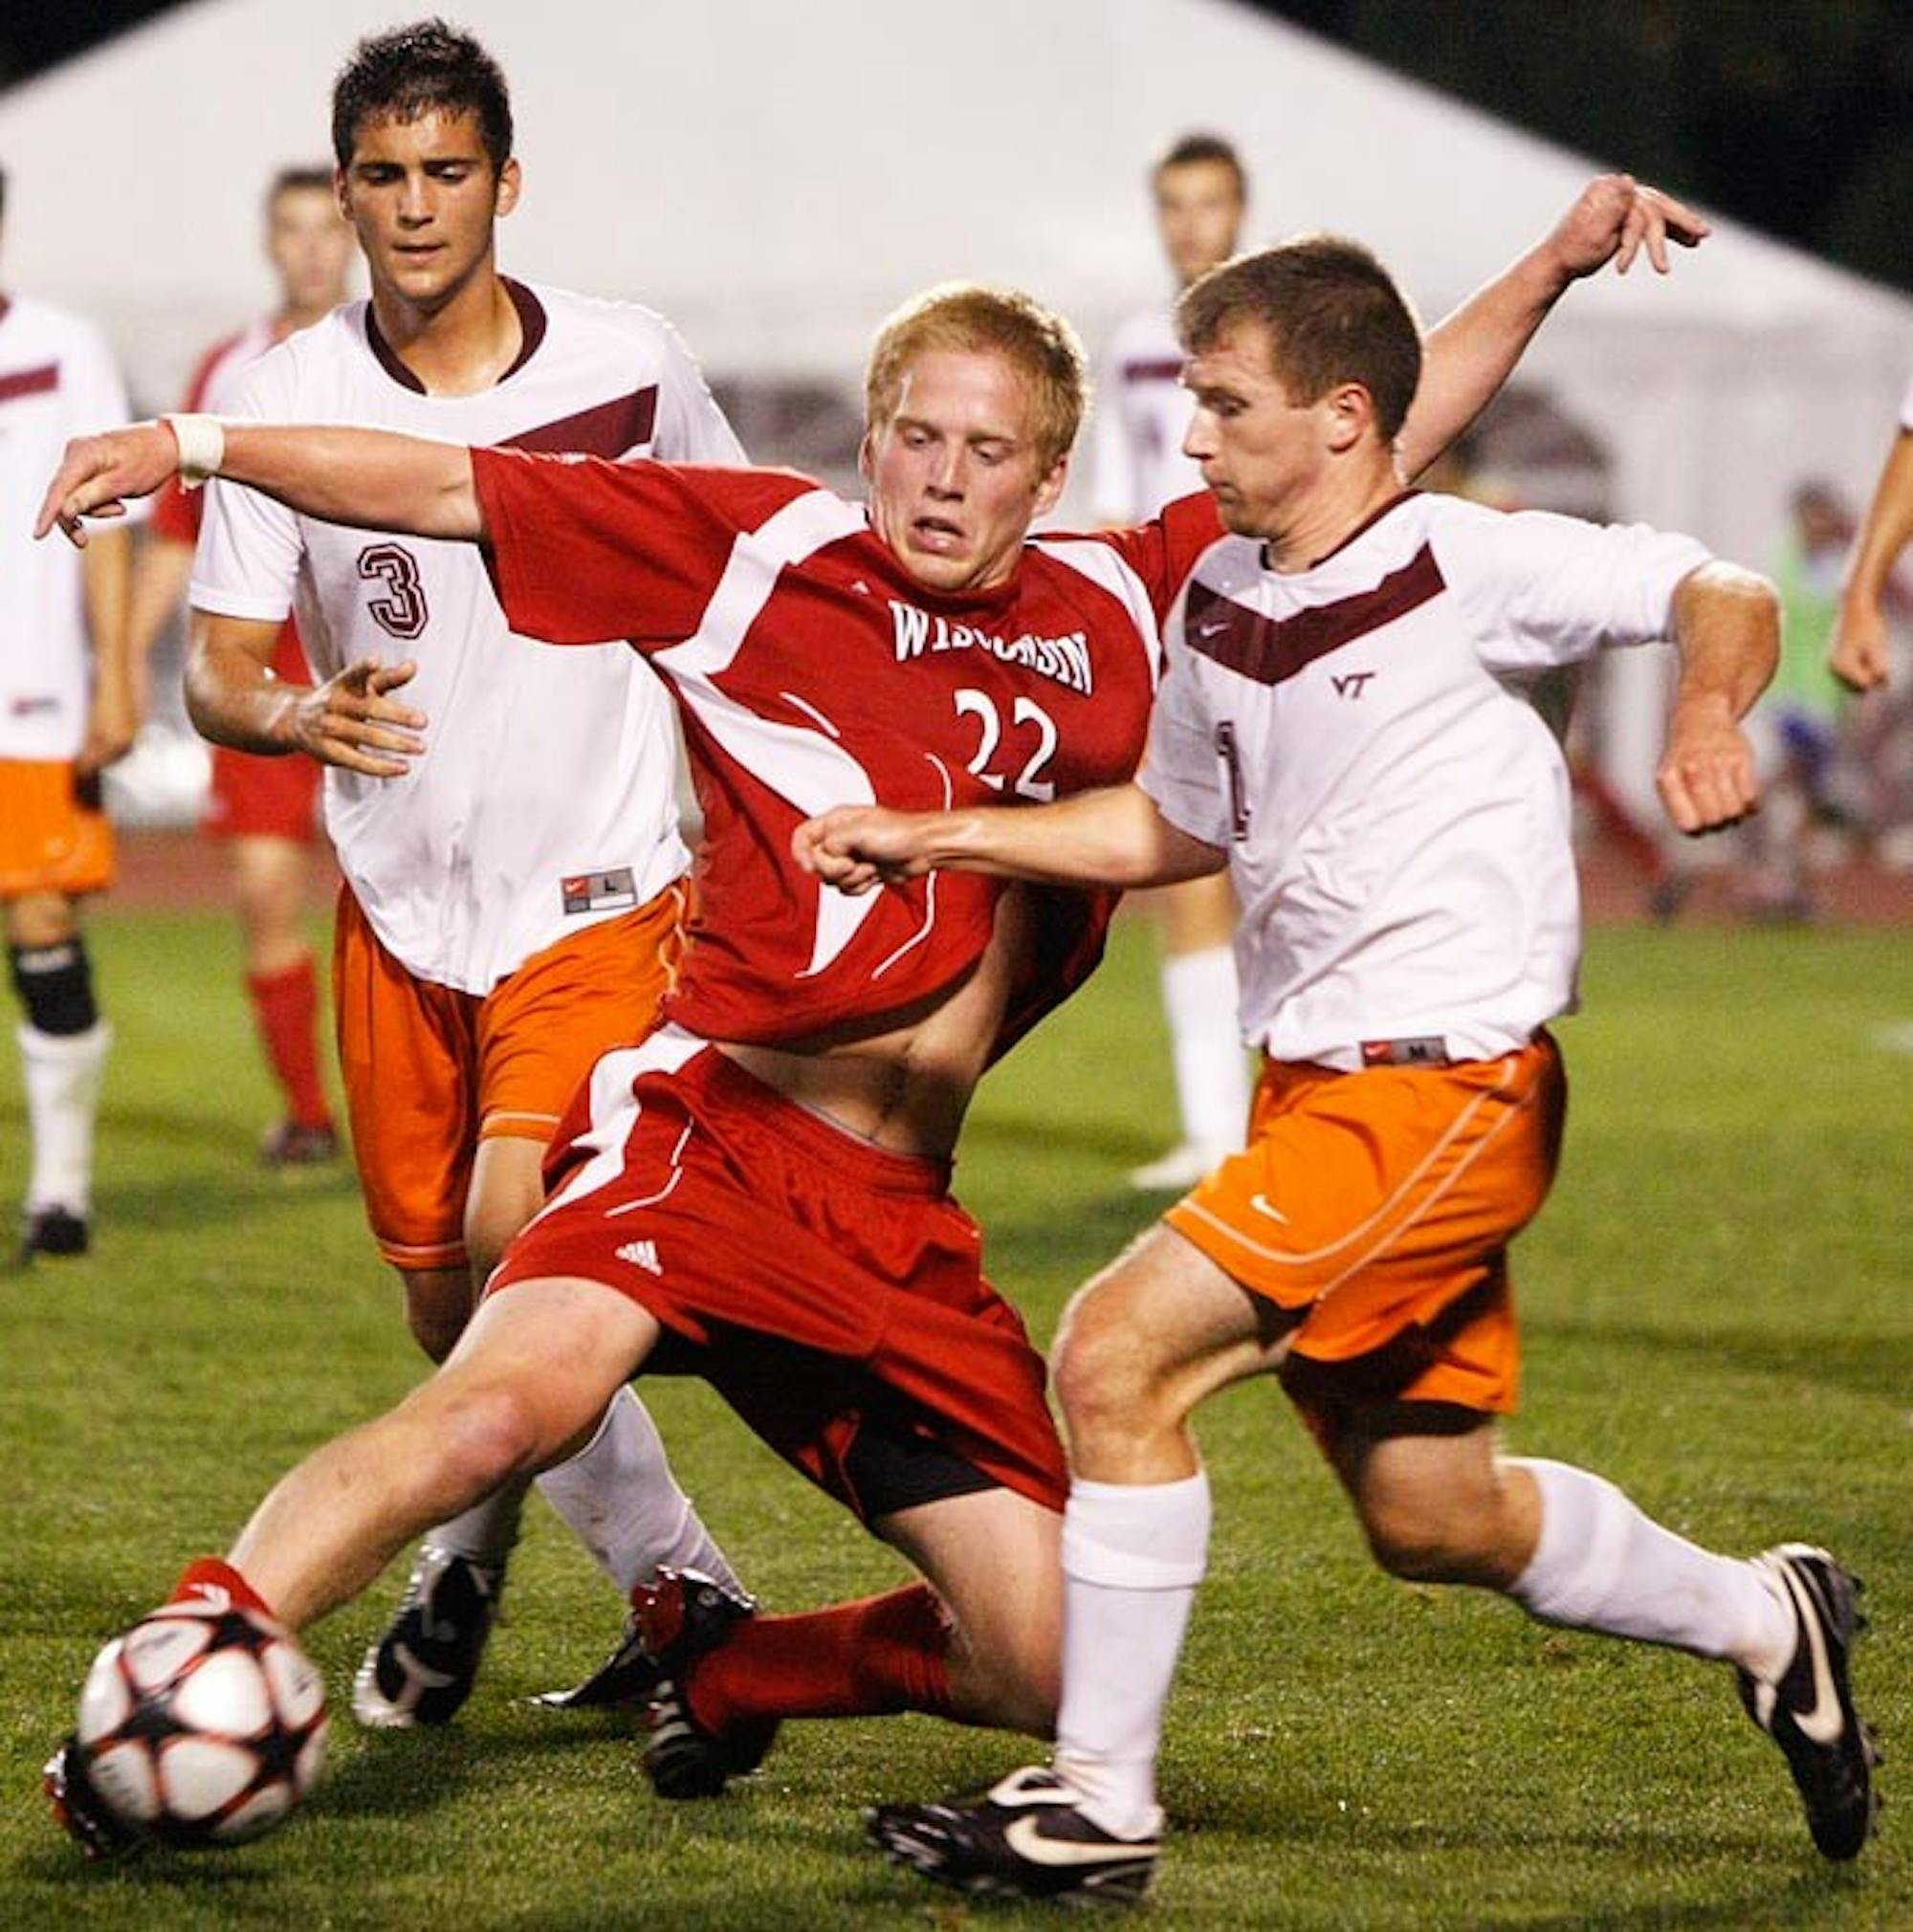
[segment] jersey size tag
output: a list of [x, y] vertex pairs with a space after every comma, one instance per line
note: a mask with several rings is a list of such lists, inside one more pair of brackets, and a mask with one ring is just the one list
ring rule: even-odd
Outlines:
[[1363, 1064], [1367, 1066], [1392, 1066], [1446, 1065], [1449, 1059], [1444, 1039], [1439, 1036], [1421, 1037], [1363, 1042], [1360, 1048]]
[[561, 881], [562, 910], [566, 915], [610, 910], [636, 908], [638, 900], [633, 870], [629, 867], [565, 876]]

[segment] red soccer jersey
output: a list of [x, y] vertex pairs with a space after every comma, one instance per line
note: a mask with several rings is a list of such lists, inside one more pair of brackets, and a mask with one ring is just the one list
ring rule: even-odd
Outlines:
[[[1009, 582], [957, 598], [920, 585], [869, 528], [865, 511], [794, 472], [556, 457], [480, 450], [472, 452], [500, 600], [515, 631], [559, 644], [626, 637], [648, 657], [676, 696], [705, 822], [690, 950], [667, 1016], [706, 1038], [776, 1043], [906, 1009], [949, 988], [974, 967], [990, 936], [1001, 881], [949, 871], [851, 899], [821, 886], [789, 856], [790, 834], [803, 818], [839, 802], [876, 802], [905, 810], [1042, 801], [1128, 779], [1139, 759], [1159, 661], [1158, 626], [1197, 557], [1220, 532], [1210, 498], [1186, 498], [1131, 533], [1032, 538]], [[1000, 1050], [1081, 982], [1098, 959], [1113, 893], [1042, 891], [1037, 940], [997, 1049]]]

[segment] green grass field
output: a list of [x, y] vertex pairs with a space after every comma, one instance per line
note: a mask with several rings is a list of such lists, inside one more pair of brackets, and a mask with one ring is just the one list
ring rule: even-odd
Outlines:
[[[104, 1113], [94, 1255], [0, 1280], [0, 1926], [537, 1928], [1025, 1924], [1050, 1914], [968, 1905], [887, 1868], [862, 1846], [859, 1807], [980, 1783], [1028, 1755], [1020, 1741], [914, 1720], [796, 1728], [752, 1786], [705, 1808], [654, 1802], [622, 1722], [546, 1715], [520, 1701], [596, 1663], [621, 1609], [546, 1512], [534, 1510], [485, 1683], [451, 1733], [365, 1737], [339, 1720], [327, 1785], [289, 1830], [238, 1854], [86, 1868], [40, 1811], [36, 1779], [98, 1643], [158, 1599], [187, 1555], [223, 1547], [267, 1484], [304, 1450], [391, 1399], [420, 1372], [346, 1175], [266, 1175], [251, 1155], [269, 1110], [220, 917], [107, 915], [94, 925], [101, 980], [120, 1035]], [[1492, 1599], [1399, 1586], [1372, 1570], [1329, 1479], [1272, 1388], [1226, 1395], [1204, 1419], [1219, 1528], [1168, 1738], [1164, 1780], [1176, 1833], [1147, 1918], [1160, 1927], [1905, 1927], [1913, 1924], [1911, 1829], [1897, 1803], [1858, 1868], [1830, 1870], [1811, 1851], [1779, 1755], [1742, 1719], [1725, 1668], [1539, 1628]], [[1563, 1028], [1576, 1090], [1565, 1174], [1517, 1259], [1529, 1360], [1515, 1445], [1600, 1468], [1671, 1526], [1727, 1549], [1801, 1536], [1829, 1543], [1868, 1579], [1875, 1628], [1859, 1658], [1861, 1700], [1893, 1746], [1913, 1734], [1913, 1315], [1908, 1298], [1908, 1062], [1880, 1038], [1913, 1014], [1902, 935], [1695, 931], [1596, 933], [1586, 975], [1590, 1013]], [[1069, 1288], [1146, 1218], [1117, 1177], [1161, 1141], [1168, 1101], [1145, 933], [1124, 927], [1103, 979], [993, 1078], [965, 1140], [958, 1187], [988, 1231], [991, 1271], [1046, 1336]], [[649, 1391], [685, 1479], [754, 1587], [777, 1609], [885, 1586], [897, 1564], [766, 1454], [700, 1389], [667, 1383]], [[311, 1636], [338, 1700], [401, 1583], [397, 1575]], [[0, 1052], [0, 1216], [22, 1187], [26, 1138], [12, 1051]]]

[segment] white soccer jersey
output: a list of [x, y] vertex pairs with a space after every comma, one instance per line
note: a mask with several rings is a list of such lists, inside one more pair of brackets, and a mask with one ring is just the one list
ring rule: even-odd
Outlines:
[[1179, 381], [1185, 359], [1168, 309], [1155, 309], [1131, 318], [1113, 336], [1099, 372], [1093, 432], [1093, 505], [1096, 516], [1108, 524], [1132, 524], [1150, 517], [1167, 502], [1203, 488], [1199, 467], [1181, 452], [1193, 411], [1193, 400]]
[[1168, 666], [1140, 781], [1174, 824], [1226, 850], [1242, 914], [1236, 945], [1244, 1034], [1277, 1059], [1355, 1066], [1364, 1042], [1440, 1040], [1448, 1058], [1486, 1058], [1510, 1049], [1575, 1003], [1580, 933], [1567, 774], [1555, 733], [1537, 707], [1541, 688], [1603, 646], [1638, 644], [1668, 635], [1675, 587], [1709, 555], [1694, 540], [1636, 526], [1604, 528], [1544, 513], [1505, 514], [1447, 496], [1404, 494], [1311, 570], [1287, 576], [1264, 569], [1258, 543], [1224, 538], [1199, 560], [1167, 628]]
[[[476, 546], [351, 530], [297, 515], [254, 492], [214, 482], [193, 573], [191, 604], [210, 613], [275, 622], [294, 604], [307, 653], [320, 679], [362, 656], [418, 662], [418, 675], [400, 694], [428, 717], [427, 751], [407, 775], [387, 780], [327, 768], [325, 818], [344, 873], [384, 946], [419, 977], [479, 995], [564, 933], [627, 911], [665, 887], [689, 862], [676, 829], [673, 724], [659, 682], [621, 642], [559, 652], [510, 632]], [[676, 333], [650, 311], [508, 282], [525, 325], [526, 351], [495, 386], [473, 396], [429, 396], [381, 340], [366, 301], [348, 304], [256, 361], [238, 386], [236, 413], [277, 421], [354, 423], [465, 445], [738, 463], [743, 454]]]
[[85, 318], [41, 302], [0, 297], [0, 757], [27, 760], [71, 760], [84, 742], [91, 692], [90, 641], [84, 607], [80, 554], [60, 536], [35, 542], [32, 522], [70, 438], [123, 425], [129, 418], [123, 384], [101, 332]]

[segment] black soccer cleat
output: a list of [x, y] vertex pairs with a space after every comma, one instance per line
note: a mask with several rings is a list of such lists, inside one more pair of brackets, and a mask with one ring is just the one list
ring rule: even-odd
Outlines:
[[262, 1137], [259, 1158], [262, 1165], [275, 1170], [329, 1164], [340, 1159], [341, 1146], [338, 1131], [331, 1123], [306, 1124], [287, 1117], [275, 1124]]
[[498, 1608], [504, 1570], [428, 1545], [422, 1547], [396, 1619], [368, 1651], [354, 1680], [352, 1711], [360, 1724], [377, 1729], [434, 1726], [449, 1723], [470, 1695]]
[[1741, 1669], [1738, 1674], [1740, 1697], [1750, 1717], [1781, 1748], [1802, 1799], [1814, 1842], [1824, 1856], [1841, 1861], [1857, 1857], [1871, 1833], [1878, 1803], [1870, 1773], [1880, 1759], [1872, 1735], [1854, 1705], [1849, 1672], [1850, 1649], [1865, 1623], [1855, 1602], [1861, 1586], [1828, 1552], [1807, 1545], [1780, 1545], [1752, 1560], [1772, 1577], [1794, 1611], [1798, 1632], [1793, 1653], [1780, 1679], [1769, 1683]]
[[41, 1256], [62, 1258], [85, 1255], [91, 1242], [88, 1219], [56, 1203], [29, 1209], [24, 1217], [18, 1257], [23, 1265]]
[[100, 1860], [129, 1856], [144, 1848], [146, 1836], [113, 1816], [91, 1783], [77, 1739], [70, 1736], [55, 1752], [43, 1768], [43, 1790], [55, 1820], [78, 1845], [88, 1859]]
[[635, 1612], [627, 1621], [621, 1636], [605, 1662], [589, 1676], [569, 1689], [537, 1694], [531, 1701], [549, 1709], [602, 1708], [648, 1703], [658, 1687], [660, 1674], [657, 1661], [646, 1646], [642, 1628]]
[[663, 1799], [687, 1800], [718, 1796], [732, 1778], [748, 1774], [759, 1767], [780, 1727], [777, 1719], [751, 1720], [719, 1733], [711, 1730], [693, 1713], [685, 1686], [698, 1660], [726, 1644], [739, 1625], [756, 1614], [757, 1601], [697, 1571], [660, 1569], [657, 1585], [638, 1594], [635, 1619], [638, 1635], [656, 1673], [645, 1714], [649, 1736], [642, 1761], [655, 1791]]
[[1053, 1770], [1033, 1766], [1014, 1772], [980, 1796], [919, 1805], [886, 1805], [866, 1813], [869, 1835], [893, 1862], [910, 1867], [927, 1878], [972, 1894], [1074, 1902], [1132, 1905], [1142, 1901], [1160, 1854], [1157, 1838], [1129, 1839], [1113, 1836], [1086, 1816], [1079, 1793]]

